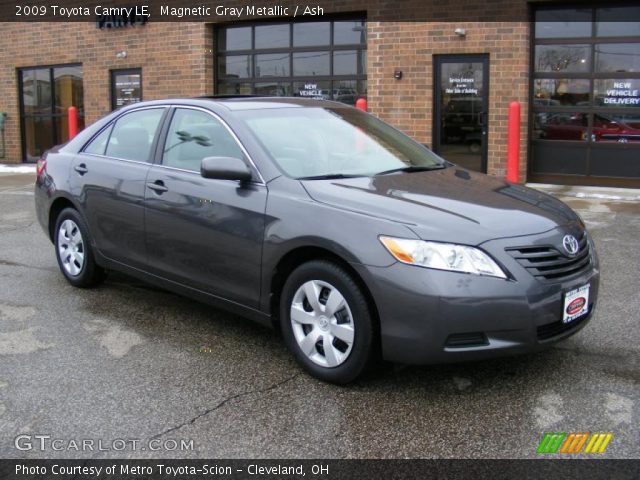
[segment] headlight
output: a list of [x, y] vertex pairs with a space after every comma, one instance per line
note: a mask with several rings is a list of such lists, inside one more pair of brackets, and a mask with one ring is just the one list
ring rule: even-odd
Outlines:
[[506, 279], [507, 277], [505, 273], [490, 256], [477, 248], [455, 244], [441, 243], [419, 240], [405, 239], [381, 236], [380, 240], [389, 252], [399, 261], [403, 263], [428, 268], [496, 277]]

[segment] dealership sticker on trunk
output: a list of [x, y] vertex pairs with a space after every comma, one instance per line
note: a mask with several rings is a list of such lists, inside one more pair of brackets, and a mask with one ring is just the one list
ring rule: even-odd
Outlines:
[[588, 284], [570, 291], [565, 294], [564, 308], [563, 313], [563, 323], [568, 323], [585, 314], [588, 312], [589, 300], [589, 295], [590, 285]]

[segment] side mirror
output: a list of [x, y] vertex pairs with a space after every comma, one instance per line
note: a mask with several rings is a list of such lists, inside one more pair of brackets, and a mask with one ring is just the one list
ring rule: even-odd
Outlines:
[[227, 180], [236, 180], [242, 182], [251, 180], [252, 174], [250, 170], [242, 159], [231, 157], [207, 157], [202, 160], [201, 165], [201, 176], [205, 178]]

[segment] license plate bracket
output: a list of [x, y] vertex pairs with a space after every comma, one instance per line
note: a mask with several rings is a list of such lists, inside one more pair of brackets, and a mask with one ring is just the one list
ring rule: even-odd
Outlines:
[[562, 321], [564, 323], [569, 323], [588, 313], [589, 307], [589, 303], [590, 283], [568, 291], [567, 291], [564, 296], [563, 316]]

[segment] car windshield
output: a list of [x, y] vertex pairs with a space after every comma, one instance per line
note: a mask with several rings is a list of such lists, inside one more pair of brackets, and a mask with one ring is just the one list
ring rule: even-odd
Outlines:
[[428, 149], [392, 127], [372, 116], [355, 109], [338, 107], [332, 108], [313, 107], [309, 108], [292, 107], [242, 111], [238, 114], [284, 173], [293, 178], [306, 179], [337, 178], [355, 176], [371, 176], [401, 171], [416, 171], [444, 168], [444, 161]]

